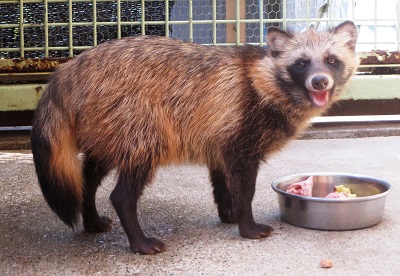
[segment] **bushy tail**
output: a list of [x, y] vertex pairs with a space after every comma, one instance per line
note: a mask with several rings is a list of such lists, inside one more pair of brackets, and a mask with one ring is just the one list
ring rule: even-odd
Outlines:
[[82, 168], [82, 162], [78, 157], [78, 153], [73, 130], [66, 116], [62, 116], [61, 112], [49, 104], [42, 103], [37, 109], [35, 115], [31, 135], [31, 140], [33, 156], [36, 171], [42, 192], [48, 204], [51, 208], [60, 218], [64, 222], [69, 226], [73, 228], [77, 223], [82, 204], [83, 183]]

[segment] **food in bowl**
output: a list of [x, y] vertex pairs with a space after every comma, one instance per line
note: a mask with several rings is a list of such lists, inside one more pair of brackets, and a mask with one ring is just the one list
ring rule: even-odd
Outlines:
[[[273, 181], [271, 185], [273, 190], [277, 193], [280, 216], [282, 220], [296, 226], [314, 229], [336, 231], [361, 229], [372, 226], [379, 223], [383, 217], [386, 198], [392, 189], [390, 184], [383, 180], [368, 176], [346, 173], [317, 172], [313, 173], [294, 174], [281, 177]], [[312, 197], [301, 196], [290, 194], [286, 191], [291, 184], [304, 181], [312, 175], [313, 181]], [[334, 187], [340, 184], [351, 189], [352, 193], [357, 194], [357, 198], [350, 199], [346, 200], [333, 198], [325, 198], [326, 195], [334, 191]]]
[[[290, 184], [286, 190], [287, 193], [303, 196], [313, 197], [312, 196], [312, 190], [314, 185], [313, 180], [313, 176], [309, 176], [306, 180], [301, 181]], [[350, 188], [346, 187], [343, 185], [337, 185], [339, 186], [334, 186], [333, 192], [330, 193], [325, 196], [325, 198], [337, 198], [341, 199], [356, 198], [356, 194], [352, 194]]]
[[334, 192], [328, 194], [325, 198], [341, 198], [345, 199], [350, 198], [356, 198], [357, 196], [357, 195], [352, 193], [350, 188], [346, 187], [343, 185], [337, 185], [339, 186], [334, 186]]
[[294, 183], [289, 186], [286, 191], [288, 193], [294, 194], [302, 196], [307, 196], [311, 197], [312, 195], [313, 181], [313, 177], [311, 176], [306, 179], [306, 180], [299, 182]]
[[330, 193], [326, 196], [324, 197], [327, 198], [343, 199], [348, 199], [348, 196], [344, 193], [333, 192], [331, 193]]

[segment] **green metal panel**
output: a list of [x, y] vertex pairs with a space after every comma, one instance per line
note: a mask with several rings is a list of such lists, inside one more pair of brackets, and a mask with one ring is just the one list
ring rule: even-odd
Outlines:
[[342, 99], [364, 100], [373, 99], [387, 99], [400, 98], [400, 75], [355, 75], [352, 79], [348, 87], [342, 96]]
[[0, 85], [0, 111], [15, 111], [34, 110], [45, 86], [44, 84], [19, 84], [17, 85]]
[[[388, 99], [400, 98], [400, 75], [382, 75], [360, 76], [359, 75], [353, 77], [348, 87], [342, 96], [342, 99], [347, 100], [365, 100]], [[44, 88], [45, 88], [45, 84], [20, 84], [16, 85], [0, 85], [0, 111], [13, 111], [34, 110]]]

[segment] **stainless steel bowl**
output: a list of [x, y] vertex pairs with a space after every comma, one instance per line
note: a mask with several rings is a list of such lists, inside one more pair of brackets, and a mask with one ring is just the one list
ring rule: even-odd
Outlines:
[[[272, 188], [278, 195], [278, 199], [281, 218], [284, 221], [297, 226], [314, 229], [325, 230], [351, 230], [369, 227], [379, 223], [383, 216], [386, 197], [391, 192], [391, 185], [383, 180], [361, 175], [334, 173], [309, 173], [307, 174], [299, 174], [282, 177], [276, 180], [272, 184]], [[313, 176], [314, 185], [312, 192], [314, 197], [307, 197], [291, 194], [285, 192], [288, 186], [293, 183], [306, 180], [309, 176]], [[350, 188], [353, 193], [357, 194], [357, 198], [342, 199], [324, 198], [325, 196], [333, 191], [334, 186], [342, 184]]]

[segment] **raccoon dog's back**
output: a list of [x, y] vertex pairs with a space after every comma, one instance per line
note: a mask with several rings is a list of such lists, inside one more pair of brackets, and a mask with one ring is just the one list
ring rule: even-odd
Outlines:
[[135, 37], [102, 44], [94, 50], [85, 52], [57, 70], [52, 79], [50, 88], [57, 84], [57, 92], [49, 91], [44, 97], [51, 97], [54, 102], [67, 113], [75, 128], [78, 148], [92, 155], [113, 167], [129, 162], [139, 162], [150, 157], [161, 163], [185, 161], [208, 162], [216, 158], [219, 153], [216, 149], [239, 128], [244, 116], [248, 115], [246, 108], [255, 101], [254, 89], [251, 85], [248, 66], [267, 55], [265, 50], [253, 46], [228, 48], [202, 46], [165, 38], [147, 37]]

